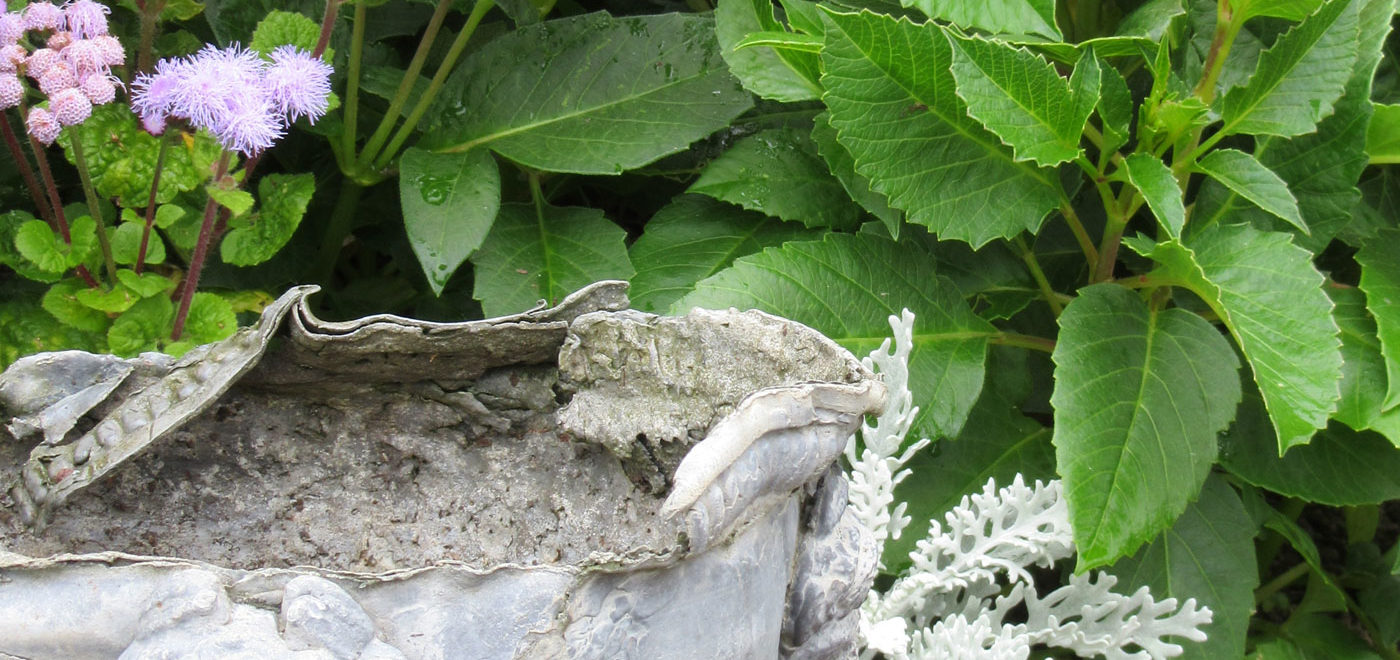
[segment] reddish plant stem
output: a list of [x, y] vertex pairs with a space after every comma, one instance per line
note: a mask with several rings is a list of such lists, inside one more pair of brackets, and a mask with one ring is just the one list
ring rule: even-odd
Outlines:
[[327, 47], [332, 34], [338, 10], [342, 0], [327, 0], [326, 8], [324, 13], [319, 36], [312, 53], [313, 57], [320, 58], [325, 51]]
[[51, 209], [37, 180], [28, 160], [24, 155], [17, 138], [10, 125], [7, 116], [0, 121], [0, 127], [3, 131], [4, 140], [19, 170], [39, 214], [44, 219], [52, 226], [55, 226]]
[[[63, 209], [45, 153], [43, 146], [31, 136], [29, 142], [50, 201], [53, 211], [52, 223], [66, 244], [71, 246], [71, 236]], [[84, 265], [78, 265], [75, 269], [76, 274], [91, 288], [99, 288], [99, 284]]]
[[[213, 236], [217, 204], [211, 195], [206, 203], [200, 232], [194, 252], [191, 257], [189, 268], [180, 290], [180, 301], [174, 321], [171, 337], [172, 341], [180, 340], [189, 310]], [[225, 150], [218, 163], [216, 173], [213, 179], [214, 185], [218, 185], [227, 173], [231, 153]]]
[[157, 159], [154, 169], [152, 185], [145, 210], [144, 226], [134, 270], [139, 276], [143, 271], [149, 243], [149, 238], [153, 228], [158, 188], [159, 183], [169, 141], [169, 137], [161, 136]]

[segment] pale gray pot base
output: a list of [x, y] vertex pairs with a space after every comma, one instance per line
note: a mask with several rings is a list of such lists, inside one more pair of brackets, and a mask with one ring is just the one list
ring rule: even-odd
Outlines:
[[260, 325], [179, 361], [152, 355], [125, 361], [79, 353], [34, 357], [0, 375], [0, 403], [18, 440], [0, 432], [0, 472], [17, 477], [0, 503], [0, 657], [49, 658], [838, 658], [854, 654], [855, 616], [875, 572], [875, 549], [868, 533], [845, 512], [845, 480], [832, 464], [863, 415], [880, 409], [884, 389], [851, 355], [806, 327], [755, 312], [704, 312], [668, 319], [625, 310], [625, 284], [600, 282], [551, 308], [502, 319], [449, 325], [378, 316], [347, 323], [321, 322], [304, 305], [309, 289], [294, 290], [269, 309]]

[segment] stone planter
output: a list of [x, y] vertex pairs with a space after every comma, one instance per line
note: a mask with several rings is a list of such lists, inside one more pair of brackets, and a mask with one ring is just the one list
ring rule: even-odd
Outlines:
[[833, 463], [863, 415], [880, 409], [884, 388], [848, 353], [807, 327], [756, 312], [697, 312], [666, 319], [627, 310], [624, 283], [599, 283], [548, 309], [480, 322], [439, 324], [379, 315], [344, 324], [320, 321], [305, 306], [312, 288], [295, 289], [267, 309], [258, 325], [177, 360], [151, 354], [129, 360], [72, 352], [29, 357], [0, 375], [0, 399], [10, 430], [0, 434], [0, 470], [11, 478], [0, 504], [0, 658], [831, 658], [852, 656], [857, 608], [874, 574], [876, 555], [869, 535], [845, 513], [845, 481]]

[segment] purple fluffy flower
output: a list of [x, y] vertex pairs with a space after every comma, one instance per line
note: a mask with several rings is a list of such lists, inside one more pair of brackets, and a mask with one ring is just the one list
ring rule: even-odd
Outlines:
[[7, 109], [18, 105], [23, 96], [24, 90], [23, 85], [18, 76], [12, 73], [0, 73], [0, 110]]
[[246, 155], [254, 155], [270, 147], [283, 136], [283, 128], [280, 118], [265, 97], [254, 95], [236, 104], [221, 118], [220, 124], [210, 128], [214, 135], [226, 148], [238, 151]]
[[111, 12], [108, 7], [89, 0], [73, 0], [64, 5], [63, 12], [67, 29], [80, 39], [89, 39], [108, 34], [108, 25], [107, 14]]
[[26, 30], [48, 31], [57, 29], [63, 22], [63, 12], [59, 7], [48, 2], [32, 2], [22, 11]]
[[51, 145], [60, 134], [62, 127], [52, 114], [43, 108], [31, 108], [26, 123], [27, 132], [35, 139], [45, 145]]
[[26, 31], [24, 17], [19, 12], [4, 12], [0, 17], [0, 45], [5, 45], [16, 44]]
[[324, 115], [328, 107], [331, 67], [309, 53], [288, 45], [276, 48], [270, 55], [272, 63], [266, 70], [265, 85], [274, 106], [291, 122], [305, 115], [314, 125], [315, 120]]
[[52, 95], [50, 100], [49, 111], [60, 125], [67, 126], [80, 124], [92, 115], [92, 103], [78, 88], [69, 88]]
[[189, 119], [197, 125], [212, 129], [230, 113], [236, 110], [235, 105], [243, 102], [250, 96], [260, 95], [263, 63], [255, 54], [236, 45], [224, 50], [209, 45], [187, 61], [175, 92], [175, 98], [172, 113]]

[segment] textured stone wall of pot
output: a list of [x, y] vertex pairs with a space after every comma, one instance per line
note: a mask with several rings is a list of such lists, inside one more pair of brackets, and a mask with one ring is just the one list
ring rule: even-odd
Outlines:
[[884, 388], [852, 356], [810, 328], [756, 312], [702, 311], [668, 319], [626, 310], [625, 283], [608, 282], [580, 291], [553, 308], [479, 322], [439, 324], [382, 315], [338, 324], [317, 319], [305, 303], [313, 288], [296, 289], [269, 307], [258, 325], [176, 360], [155, 354], [126, 360], [71, 351], [25, 358], [0, 375], [0, 486], [0, 657], [45, 658], [838, 658], [853, 654], [856, 611], [874, 576], [876, 556], [870, 537], [845, 511], [845, 480], [833, 463], [863, 415], [881, 409]]

